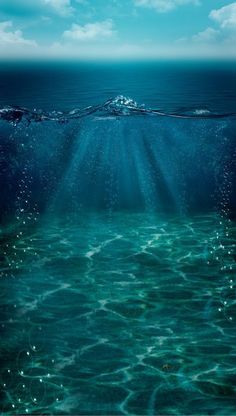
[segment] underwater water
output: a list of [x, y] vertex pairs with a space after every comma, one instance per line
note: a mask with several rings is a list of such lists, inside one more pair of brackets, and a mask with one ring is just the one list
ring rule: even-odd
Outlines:
[[[59, 68], [54, 78], [72, 93], [65, 96], [51, 82], [52, 69], [32, 70], [30, 79], [25, 67], [17, 69], [2, 68], [0, 122], [1, 148], [1, 257], [0, 280], [0, 412], [4, 415], [30, 414], [63, 415], [234, 415], [236, 407], [236, 361], [235, 232], [235, 142], [236, 118], [234, 105], [236, 94], [236, 66], [209, 68], [165, 64], [138, 69], [136, 80], [132, 82], [133, 67], [101, 68], [86, 78], [85, 67]], [[23, 78], [18, 90], [6, 88], [18, 75]], [[131, 91], [138, 101], [123, 94]], [[94, 95], [94, 84], [101, 85]], [[206, 83], [209, 75], [215, 82]], [[71, 70], [75, 78], [67, 77]], [[36, 82], [41, 73], [40, 84]]]

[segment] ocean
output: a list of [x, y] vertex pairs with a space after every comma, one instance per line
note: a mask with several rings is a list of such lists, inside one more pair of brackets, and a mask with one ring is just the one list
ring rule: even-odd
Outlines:
[[0, 411], [2, 415], [36, 414], [51, 415], [234, 415], [236, 406], [236, 326], [235, 260], [236, 164], [236, 62], [162, 61], [158, 62], [95, 63], [91, 62], [2, 62], [0, 69], [0, 111], [1, 193], [0, 208], [1, 230], [0, 301], [1, 358], [0, 373]]

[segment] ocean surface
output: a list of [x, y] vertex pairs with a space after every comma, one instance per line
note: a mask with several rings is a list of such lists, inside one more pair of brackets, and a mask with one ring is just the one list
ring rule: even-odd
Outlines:
[[170, 62], [137, 63], [24, 63], [2, 62], [0, 68], [0, 190], [1, 250], [0, 285], [0, 415], [38, 414], [43, 415], [235, 415], [236, 403], [236, 287], [235, 279], [236, 147], [236, 63], [228, 62]]

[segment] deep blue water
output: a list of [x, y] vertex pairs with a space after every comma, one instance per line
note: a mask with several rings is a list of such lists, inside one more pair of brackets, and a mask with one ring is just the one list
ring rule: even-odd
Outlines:
[[1, 62], [0, 69], [0, 106], [16, 105], [45, 110], [68, 110], [85, 107], [91, 105], [96, 105], [119, 95], [123, 95], [131, 98], [138, 102], [152, 108], [158, 108], [168, 112], [184, 108], [207, 108], [220, 113], [234, 112], [236, 99], [236, 62], [179, 62], [171, 61], [169, 62], [149, 63], [145, 62], [123, 63], [97, 63], [93, 62], [85, 63], [45, 63], [41, 62], [29, 63], [7, 63]]
[[234, 415], [236, 406], [235, 216], [236, 64], [228, 62], [161, 62], [157, 63], [96, 64], [92, 63], [2, 63], [0, 68], [1, 234], [0, 305], [1, 336], [0, 357], [0, 410], [2, 414], [139, 415]]

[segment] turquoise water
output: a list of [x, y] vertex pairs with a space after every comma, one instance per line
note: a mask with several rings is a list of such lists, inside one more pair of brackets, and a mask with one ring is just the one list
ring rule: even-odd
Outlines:
[[150, 415], [215, 415], [234, 416], [236, 412], [236, 344], [235, 241], [236, 173], [235, 120], [236, 75], [235, 63], [163, 63], [101, 64], [21, 64], [15, 67], [5, 63], [0, 67], [0, 191], [0, 238], [1, 242], [0, 287], [0, 415]]
[[37, 227], [28, 225], [25, 232], [22, 224], [4, 229], [2, 236], [7, 243], [5, 264], [1, 272], [1, 356], [2, 361], [1, 382], [2, 414], [117, 414], [123, 415], [184, 414], [230, 415], [235, 413], [235, 356], [236, 352], [235, 305], [234, 223], [214, 215], [205, 215], [182, 219], [171, 216], [162, 218], [155, 214], [118, 212], [111, 214], [84, 214], [75, 222], [66, 217], [60, 220], [53, 218]]

